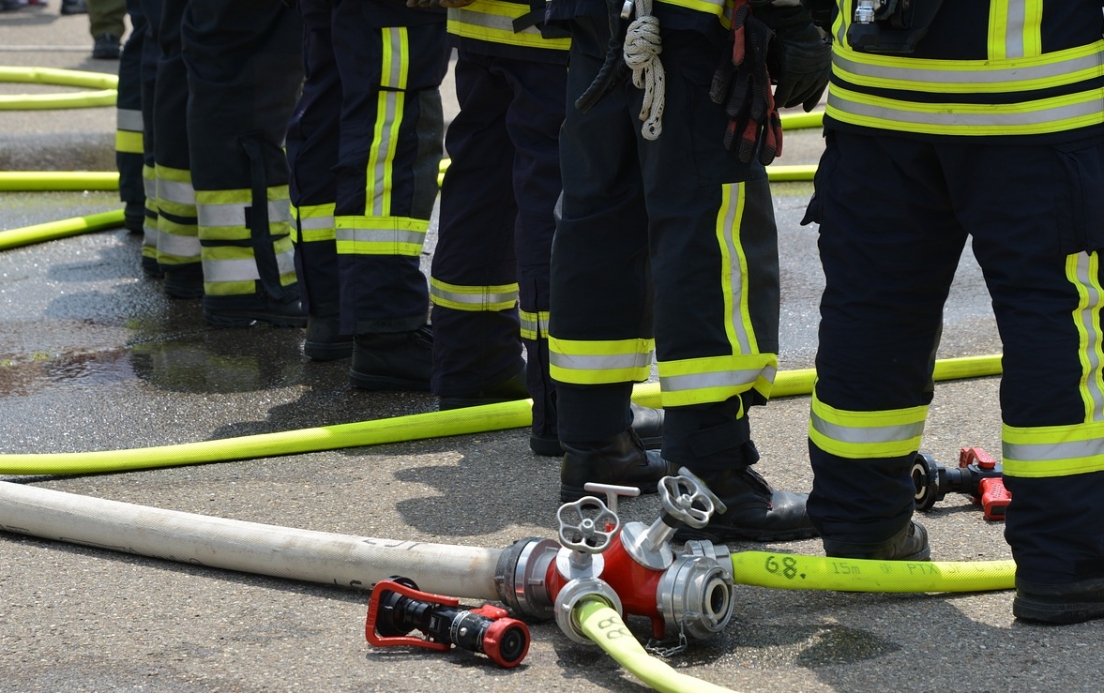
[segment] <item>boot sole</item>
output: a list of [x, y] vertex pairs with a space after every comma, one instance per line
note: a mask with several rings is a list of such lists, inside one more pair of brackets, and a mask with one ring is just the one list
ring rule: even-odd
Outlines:
[[319, 361], [329, 361], [338, 360], [351, 357], [353, 350], [353, 342], [321, 343], [308, 341], [304, 343], [304, 354], [312, 360]]
[[238, 315], [213, 313], [205, 311], [203, 315], [205, 321], [214, 327], [233, 328], [245, 328], [254, 326], [257, 322], [263, 322], [279, 328], [301, 328], [306, 326], [306, 317], [268, 315], [264, 314], [252, 315]]
[[414, 380], [389, 376], [371, 375], [350, 370], [350, 384], [357, 389], [371, 391], [406, 391], [427, 392], [431, 389], [428, 380]]
[[1079, 623], [1095, 619], [1104, 618], [1104, 603], [1096, 602], [1080, 602], [1058, 603], [1036, 599], [1027, 596], [1017, 595], [1013, 602], [1013, 614], [1016, 618], [1056, 625], [1061, 625]]

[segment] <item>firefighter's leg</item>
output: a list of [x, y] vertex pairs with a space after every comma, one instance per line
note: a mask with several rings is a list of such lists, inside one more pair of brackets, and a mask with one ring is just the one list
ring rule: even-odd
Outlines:
[[438, 241], [434, 254], [430, 282], [434, 338], [432, 391], [439, 396], [441, 410], [527, 398], [517, 309], [518, 295], [514, 231], [519, 219], [512, 183], [513, 164], [517, 154], [507, 129], [507, 113], [513, 97], [512, 76], [503, 69], [505, 60], [460, 51], [454, 70], [460, 110], [449, 126], [445, 143], [450, 162], [442, 184]]
[[[564, 451], [560, 492], [562, 501], [572, 501], [586, 494], [585, 483], [594, 482], [636, 486], [645, 492], [654, 491], [659, 480], [670, 470], [657, 451], [647, 451], [631, 426], [630, 400], [633, 383], [649, 379], [654, 348], [652, 298], [648, 259], [648, 222], [638, 160], [636, 126], [626, 88], [615, 90], [585, 112], [568, 107], [560, 139], [563, 203], [553, 242], [550, 276], [549, 370], [556, 383], [559, 438]], [[593, 81], [604, 59], [609, 34], [605, 21], [580, 19], [573, 28], [566, 103], [573, 103]]]
[[437, 179], [442, 152], [443, 117], [439, 88], [448, 66], [448, 53], [443, 22], [376, 28], [371, 3], [338, 3], [334, 32], [335, 42], [344, 48], [336, 51], [344, 95], [339, 158], [336, 218], [342, 331], [356, 335], [349, 379], [355, 388], [429, 390], [432, 339], [427, 328], [428, 290], [420, 266], [422, 248], [437, 192]]
[[131, 19], [132, 31], [124, 47], [120, 58], [116, 110], [116, 164], [120, 174], [119, 183], [120, 200], [124, 203], [124, 225], [132, 233], [142, 233], [145, 215], [145, 194], [143, 178], [143, 134], [141, 64], [147, 25], [139, 0], [127, 0], [126, 6]]
[[214, 326], [242, 327], [262, 321], [277, 326], [303, 326], [291, 241], [287, 159], [282, 148], [287, 125], [302, 81], [302, 26], [297, 12], [284, 5], [262, 1], [225, 3], [214, 0], [190, 0], [182, 26], [190, 93], [187, 118], [204, 278], [204, 319]]
[[145, 32], [140, 59], [140, 97], [143, 126], [143, 140], [142, 175], [144, 194], [143, 239], [141, 254], [141, 268], [149, 278], [162, 278], [163, 273], [157, 260], [158, 214], [156, 167], [154, 101], [158, 58], [160, 54], [160, 48], [157, 42], [157, 33], [161, 17], [162, 0], [140, 0], [140, 11], [144, 18]]
[[164, 0], [156, 36], [160, 51], [157, 64], [153, 103], [156, 194], [158, 216], [157, 221], [157, 261], [164, 274], [164, 292], [171, 297], [183, 299], [200, 298], [204, 293], [194, 187], [190, 168], [186, 114], [188, 99], [187, 74], [181, 50], [181, 22], [188, 0]]
[[336, 178], [333, 171], [338, 156], [341, 84], [333, 49], [333, 0], [301, 0], [298, 4], [304, 27], [303, 46], [305, 79], [301, 96], [289, 123], [286, 146], [290, 172], [290, 191], [293, 219], [293, 236], [296, 246], [295, 260], [302, 304], [308, 318], [303, 354], [314, 360], [332, 360], [351, 356], [353, 340], [352, 334], [342, 334], [339, 325], [339, 292], [334, 213], [336, 194]]
[[[829, 555], [881, 559], [926, 559], [929, 553], [925, 530], [912, 522], [915, 489], [910, 475], [933, 393], [932, 371], [941, 328], [943, 306], [967, 235], [949, 202], [947, 185], [932, 145], [900, 138], [831, 133], [815, 180], [816, 194], [810, 213], [821, 224], [819, 246], [826, 282], [821, 308], [820, 339], [816, 362], [818, 377], [813, 398], [809, 433], [814, 482], [808, 508]], [[877, 194], [870, 194], [870, 180], [878, 180]]]
[[[1004, 483], [1012, 495], [1004, 530], [1017, 565], [1014, 613], [1019, 618], [1054, 623], [1069, 623], [1104, 617], [1104, 519], [1099, 511], [1104, 499], [1104, 336], [1100, 320], [1104, 302], [1104, 276], [1099, 249], [1104, 247], [1104, 204], [1098, 192], [1104, 187], [1104, 146], [1087, 142], [1059, 147], [973, 147], [968, 156], [948, 149], [949, 170], [954, 172], [951, 188], [968, 217], [965, 222], [974, 234], [974, 250], [985, 275], [1004, 344], [1001, 396]], [[998, 187], [985, 172], [1002, 170]]]

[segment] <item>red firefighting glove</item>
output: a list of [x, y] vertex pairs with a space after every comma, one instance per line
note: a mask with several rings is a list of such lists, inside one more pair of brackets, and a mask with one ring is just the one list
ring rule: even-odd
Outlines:
[[767, 55], [773, 33], [767, 25], [752, 16], [748, 0], [736, 0], [733, 15], [731, 36], [732, 46], [731, 56], [726, 56], [714, 74], [710, 95], [713, 102], [724, 105], [729, 122], [723, 141], [728, 150], [736, 149], [740, 161], [747, 163], [756, 158], [765, 166], [782, 154], [782, 126], [771, 89], [771, 81], [767, 66]]

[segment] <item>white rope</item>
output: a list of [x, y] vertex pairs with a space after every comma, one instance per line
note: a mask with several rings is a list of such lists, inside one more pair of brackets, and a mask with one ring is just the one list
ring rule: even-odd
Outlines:
[[659, 55], [662, 49], [659, 22], [657, 18], [651, 15], [652, 0], [634, 0], [636, 17], [629, 26], [626, 35], [623, 52], [625, 64], [632, 69], [633, 85], [644, 90], [644, 98], [639, 119], [645, 122], [641, 130], [644, 139], [655, 141], [662, 132], [662, 118], [665, 102], [665, 74]]

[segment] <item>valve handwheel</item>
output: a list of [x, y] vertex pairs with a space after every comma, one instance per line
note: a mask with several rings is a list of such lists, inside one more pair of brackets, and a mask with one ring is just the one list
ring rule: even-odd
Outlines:
[[620, 528], [619, 518], [599, 498], [587, 496], [574, 502], [561, 505], [557, 513], [559, 527], [558, 534], [562, 545], [566, 548], [587, 553], [600, 553], [606, 549]]

